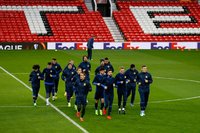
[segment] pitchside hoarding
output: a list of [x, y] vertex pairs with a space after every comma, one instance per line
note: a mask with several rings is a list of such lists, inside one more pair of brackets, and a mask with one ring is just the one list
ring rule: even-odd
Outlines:
[[[107, 50], [114, 49], [133, 50], [145, 49], [148, 50], [176, 50], [193, 49], [200, 49], [200, 42], [122, 42], [124, 43], [118, 42], [94, 42], [94, 49]], [[50, 50], [85, 50], [87, 46], [87, 43], [85, 42], [81, 43], [80, 41], [79, 43], [73, 42], [49, 42], [51, 43], [47, 43], [47, 49]]]
[[[137, 50], [141, 49], [152, 50], [175, 50], [194, 49], [200, 49], [200, 42], [122, 42], [94, 42], [94, 49], [105, 50], [129, 50]], [[48, 43], [0, 43], [0, 50], [46, 50], [44, 49], [51, 50], [86, 50], [87, 46], [87, 42], [50, 42]]]
[[7, 42], [5, 43], [0, 43], [0, 50], [43, 50], [47, 49], [47, 43], [13, 43]]

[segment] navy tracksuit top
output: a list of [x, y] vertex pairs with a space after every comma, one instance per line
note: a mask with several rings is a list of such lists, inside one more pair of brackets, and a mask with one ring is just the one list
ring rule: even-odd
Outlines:
[[92, 89], [92, 88], [89, 82], [86, 80], [77, 79], [74, 86], [75, 86], [75, 90], [77, 98], [78, 97], [83, 97], [87, 96], [88, 92], [93, 90]]
[[116, 84], [118, 89], [126, 89], [126, 78], [125, 74], [118, 73], [115, 78], [115, 84]]
[[[83, 72], [85, 72], [85, 74], [89, 76], [89, 72], [91, 69], [91, 64], [89, 62], [85, 62], [83, 61], [84, 62], [80, 63], [79, 67], [81, 68]], [[86, 71], [84, 71], [84, 70], [85, 70]]]
[[93, 48], [94, 38], [93, 37], [89, 39], [87, 43], [87, 47], [88, 49], [92, 49]]
[[62, 70], [61, 66], [57, 63], [56, 64], [52, 64], [52, 68], [56, 71], [56, 78], [59, 78], [59, 75]]
[[106, 69], [106, 73], [109, 69], [111, 69], [113, 73], [114, 71], [114, 70], [113, 66], [109, 63], [108, 64], [104, 64], [104, 68]]
[[[137, 82], [140, 83], [139, 88], [149, 88], [149, 86], [153, 81], [151, 74], [147, 72], [146, 73], [142, 72], [138, 74]], [[145, 80], [148, 80], [148, 83], [145, 82]]]
[[125, 73], [126, 79], [131, 81], [128, 83], [134, 83], [132, 84], [136, 85], [138, 72], [135, 68], [134, 70], [128, 69]]
[[[101, 93], [104, 89], [102, 85], [104, 84], [102, 84], [103, 82], [104, 77], [105, 79], [105, 75], [97, 74], [94, 79], [92, 83], [95, 85], [96, 85], [96, 90], [98, 93], [100, 91]], [[99, 86], [96, 84], [100, 83], [100, 86]]]
[[[43, 76], [41, 72], [40, 71], [40, 70], [36, 71], [32, 71], [29, 76], [29, 78], [30, 76], [29, 81], [31, 81], [32, 87], [40, 87], [40, 80], [44, 79], [43, 78]], [[40, 77], [40, 78], [39, 79], [39, 77]]]
[[52, 69], [45, 68], [42, 73], [44, 76], [44, 80], [46, 85], [54, 85], [54, 81], [56, 77], [56, 73], [55, 69], [51, 68]]
[[65, 69], [63, 72], [61, 78], [62, 76], [62, 81], [63, 79], [66, 83], [70, 83], [71, 82], [72, 83], [73, 78], [76, 73], [77, 72], [73, 69]]
[[107, 89], [104, 89], [105, 94], [115, 95], [114, 94], [114, 88], [113, 84], [115, 84], [115, 79], [111, 76], [106, 76], [103, 81], [103, 85], [107, 87]]

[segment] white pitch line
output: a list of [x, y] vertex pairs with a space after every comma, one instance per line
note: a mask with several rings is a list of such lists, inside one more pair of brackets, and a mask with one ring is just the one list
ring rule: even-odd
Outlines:
[[[35, 106], [31, 106], [23, 105], [25, 106], [21, 105], [10, 105], [6, 106], [8, 105], [2, 105], [4, 106], [0, 106], [0, 108], [36, 108]], [[46, 108], [48, 106], [36, 106], [39, 107], [45, 107]]]
[[[77, 127], [85, 133], [89, 133], [89, 132], [77, 123], [64, 113], [51, 103], [50, 102], [50, 106], [60, 114], [67, 119], [74, 125]], [[6, 73], [12, 77], [27, 88], [27, 90], [28, 88], [31, 92], [32, 90], [29, 86], [19, 79], [9, 72], [2, 67], [0, 65], [0, 69], [4, 71]], [[39, 96], [42, 100], [46, 101], [44, 97], [43, 96], [39, 94]]]
[[22, 75], [26, 75], [31, 73], [13, 73], [11, 74]]
[[[174, 99], [165, 100], [155, 101], [149, 101], [149, 103], [165, 103], [169, 102], [182, 101], [186, 101], [195, 99], [199, 99], [200, 97], [200, 96], [195, 96], [193, 97], [184, 98]], [[0, 106], [0, 108], [36, 108], [33, 106], [29, 106], [23, 105], [25, 106], [21, 105], [7, 105], [9, 106], [4, 105], [2, 106]], [[58, 105], [55, 107], [65, 107], [66, 109], [67, 105]], [[36, 106], [39, 107], [43, 107], [41, 108], [46, 107], [48, 106], [46, 106]], [[91, 104], [89, 105], [86, 106], [95, 106]], [[141, 103], [136, 103], [134, 104], [138, 105]], [[119, 104], [114, 104], [112, 105], [116, 106]]]
[[[200, 96], [196, 96], [192, 97], [185, 98], [173, 99], [166, 100], [154, 101], [150, 101], [148, 102], [152, 104], [155, 103], [165, 103], [179, 101], [186, 101], [195, 99], [199, 99], [200, 97]], [[12, 106], [8, 105], [9, 106], [4, 105], [2, 106], [0, 106], [0, 108], [36, 108], [33, 106], [27, 106], [25, 105], [26, 106], [18, 105], [20, 106], [16, 105], [10, 105]], [[63, 107], [67, 108], [67, 105], [58, 105], [55, 107]], [[91, 105], [86, 105], [91, 107], [95, 105], [89, 104]], [[46, 106], [36, 106], [39, 107], [43, 107], [41, 108], [46, 107], [48, 106]], [[113, 106], [117, 106], [119, 104], [113, 104]], [[134, 104], [138, 105], [141, 103], [136, 103]]]
[[166, 100], [156, 101], [152, 101], [148, 103], [165, 103], [170, 102], [181, 101], [185, 101], [189, 100], [198, 99], [200, 98], [200, 96], [196, 96], [192, 97], [185, 98], [173, 99]]
[[[10, 74], [22, 75], [27, 75], [31, 73], [12, 73]], [[0, 73], [1, 74], [8, 74], [6, 73]]]
[[200, 81], [196, 80], [184, 79], [174, 78], [160, 77], [155, 76], [155, 77], [152, 78], [162, 79], [175, 80], [182, 81], [191, 82], [200, 83]]
[[[153, 76], [153, 78], [159, 79], [163, 79], [174, 80], [182, 81], [191, 82], [200, 83], [200, 81], [196, 80], [185, 79], [177, 78], [170, 78], [157, 76]], [[17, 72], [19, 73], [9, 73], [11, 74], [22, 75], [26, 75], [31, 73], [25, 73], [27, 72], [23, 73]], [[0, 73], [1, 74], [6, 74], [4, 73]], [[89, 75], [93, 75], [95, 74], [91, 74]]]
[[[148, 103], [162, 103], [169, 102], [180, 101], [184, 101], [189, 100], [196, 99], [200, 98], [200, 96], [194, 96], [192, 97], [185, 98], [173, 99], [164, 100], [156, 101], [151, 101]], [[184, 79], [176, 78], [172, 78], [162, 77], [154, 76], [154, 78], [161, 79], [173, 80], [184, 81], [189, 82], [200, 83], [200, 81], [196, 80]], [[14, 74], [30, 74], [28, 73], [11, 73]], [[61, 106], [56, 106], [59, 107], [66, 107], [66, 105], [59, 105]], [[92, 105], [87, 105], [90, 106], [94, 106]], [[118, 104], [114, 104], [112, 105], [116, 105]], [[140, 103], [135, 103], [138, 104]]]

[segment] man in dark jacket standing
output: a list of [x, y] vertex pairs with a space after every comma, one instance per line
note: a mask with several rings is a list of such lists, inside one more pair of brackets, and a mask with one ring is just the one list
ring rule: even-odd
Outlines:
[[88, 39], [87, 45], [88, 59], [91, 60], [92, 60], [92, 53], [93, 45], [95, 37], [93, 34], [89, 40]]

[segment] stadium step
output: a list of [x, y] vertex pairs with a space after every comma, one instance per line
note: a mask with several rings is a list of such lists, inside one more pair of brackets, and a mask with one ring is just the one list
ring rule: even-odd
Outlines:
[[85, 0], [85, 4], [89, 11], [93, 11], [93, 7], [91, 1], [87, 0], [86, 2]]
[[113, 38], [114, 38], [115, 42], [124, 42], [124, 40], [122, 34], [121, 34], [119, 29], [114, 21], [112, 17], [103, 17], [104, 21], [111, 33]]
[[112, 11], [117, 11], [118, 10], [115, 3], [113, 1], [112, 3]]

